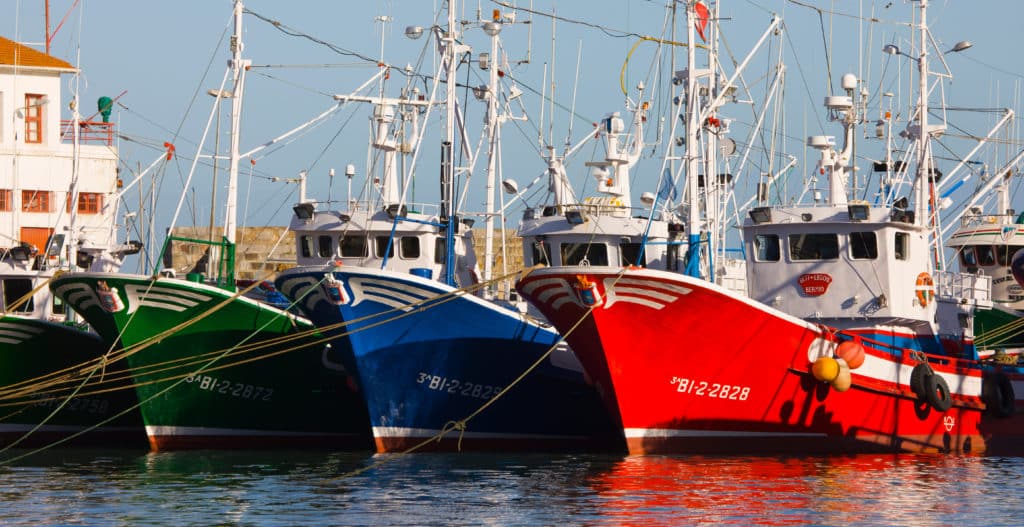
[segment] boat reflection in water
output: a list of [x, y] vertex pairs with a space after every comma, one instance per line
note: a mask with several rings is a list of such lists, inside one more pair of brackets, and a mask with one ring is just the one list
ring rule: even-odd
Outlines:
[[795, 458], [765, 457], [682, 457], [634, 456], [623, 458], [603, 474], [595, 475], [592, 487], [601, 499], [594, 500], [602, 504], [601, 523], [612, 525], [795, 525], [820, 524], [871, 525], [920, 525], [928, 519], [942, 518], [941, 524], [977, 525], [985, 524], [975, 500], [983, 500], [986, 475], [998, 461], [993, 458], [898, 454]]

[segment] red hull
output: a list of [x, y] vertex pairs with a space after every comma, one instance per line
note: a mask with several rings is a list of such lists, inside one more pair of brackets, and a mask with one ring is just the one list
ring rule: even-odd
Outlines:
[[[947, 360], [931, 366], [949, 385], [953, 406], [943, 413], [918, 400], [908, 383], [915, 363], [906, 353], [902, 359], [868, 347], [865, 364], [852, 371], [853, 387], [841, 393], [810, 375], [812, 361], [834, 347], [834, 337], [821, 328], [702, 281], [675, 274], [638, 269], [584, 268], [552, 268], [532, 272], [519, 283], [518, 288], [564, 334], [613, 414], [620, 418], [630, 453], [759, 452], [809, 452], [892, 451], [979, 453], [986, 451], [986, 438], [982, 431], [981, 372], [962, 361]], [[597, 285], [600, 301], [590, 310], [576, 293], [579, 274]]]

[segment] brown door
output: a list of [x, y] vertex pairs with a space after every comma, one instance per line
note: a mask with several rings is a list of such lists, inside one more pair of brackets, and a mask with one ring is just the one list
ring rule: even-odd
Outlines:
[[52, 228], [22, 227], [21, 230], [21, 241], [34, 245], [39, 252], [45, 250], [47, 243], [54, 230]]

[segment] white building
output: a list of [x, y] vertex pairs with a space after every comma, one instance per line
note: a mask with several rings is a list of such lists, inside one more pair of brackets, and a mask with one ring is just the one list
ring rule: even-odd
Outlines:
[[[67, 62], [0, 36], [0, 255], [23, 242], [33, 245], [53, 266], [68, 255], [65, 242], [73, 238], [80, 247], [107, 246], [114, 231], [111, 227], [116, 206], [118, 155], [114, 145], [114, 125], [83, 116], [78, 135], [79, 155], [75, 227], [76, 236], [70, 237], [72, 202], [70, 194], [74, 177], [75, 141], [73, 120], [61, 118], [61, 108], [70, 115], [73, 96], [64, 97], [61, 92], [62, 75], [75, 73], [77, 69]], [[87, 117], [91, 113], [83, 106], [78, 110]]]

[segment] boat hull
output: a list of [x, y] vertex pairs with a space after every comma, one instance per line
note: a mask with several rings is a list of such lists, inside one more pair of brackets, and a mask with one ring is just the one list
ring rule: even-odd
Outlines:
[[1019, 350], [1024, 348], [1024, 333], [1021, 329], [1022, 312], [1000, 306], [996, 306], [992, 309], [980, 311], [975, 316], [974, 326], [976, 337], [975, 341], [978, 348], [994, 349], [1007, 348]]
[[332, 344], [347, 357], [347, 367], [357, 375], [368, 409], [378, 452], [417, 450], [477, 450], [622, 449], [621, 439], [605, 413], [595, 390], [585, 382], [581, 368], [553, 330], [512, 311], [467, 294], [454, 294], [453, 288], [416, 276], [369, 269], [342, 267], [331, 274], [344, 287], [349, 301], [340, 304], [330, 301], [321, 286], [324, 270], [296, 268], [282, 273], [277, 282], [278, 289], [291, 297], [324, 332], [334, 337]]
[[0, 319], [0, 413], [0, 445], [8, 446], [16, 443], [18, 447], [38, 447], [52, 444], [81, 445], [112, 447], [140, 447], [146, 444], [141, 418], [135, 404], [137, 399], [129, 384], [114, 367], [101, 368], [97, 362], [108, 350], [108, 346], [96, 335], [76, 326], [17, 316], [5, 316]]
[[[903, 350], [885, 350], [865, 343], [866, 358], [862, 366], [851, 371], [852, 387], [843, 393], [811, 375], [813, 360], [834, 353], [837, 337], [824, 328], [787, 315], [703, 281], [676, 274], [638, 269], [590, 268], [553, 268], [535, 271], [522, 279], [517, 288], [560, 329], [601, 391], [610, 410], [618, 414], [631, 454], [710, 452], [715, 453], [897, 451], [978, 453], [986, 450], [986, 439], [979, 428], [982, 418], [981, 371], [954, 359], [932, 362], [932, 369], [948, 384], [953, 407], [943, 412], [920, 400], [910, 386], [912, 372], [921, 355]], [[579, 276], [596, 286], [600, 301], [591, 308], [578, 293]]]
[[[156, 451], [197, 448], [250, 448], [291, 447], [369, 448], [369, 438], [364, 407], [342, 367], [331, 359], [331, 352], [309, 322], [222, 289], [186, 281], [139, 276], [82, 273], [56, 279], [50, 287], [101, 332], [117, 331], [127, 352], [124, 360], [132, 374], [151, 448]], [[115, 292], [123, 304], [115, 313], [103, 308], [99, 299], [105, 287]]]

